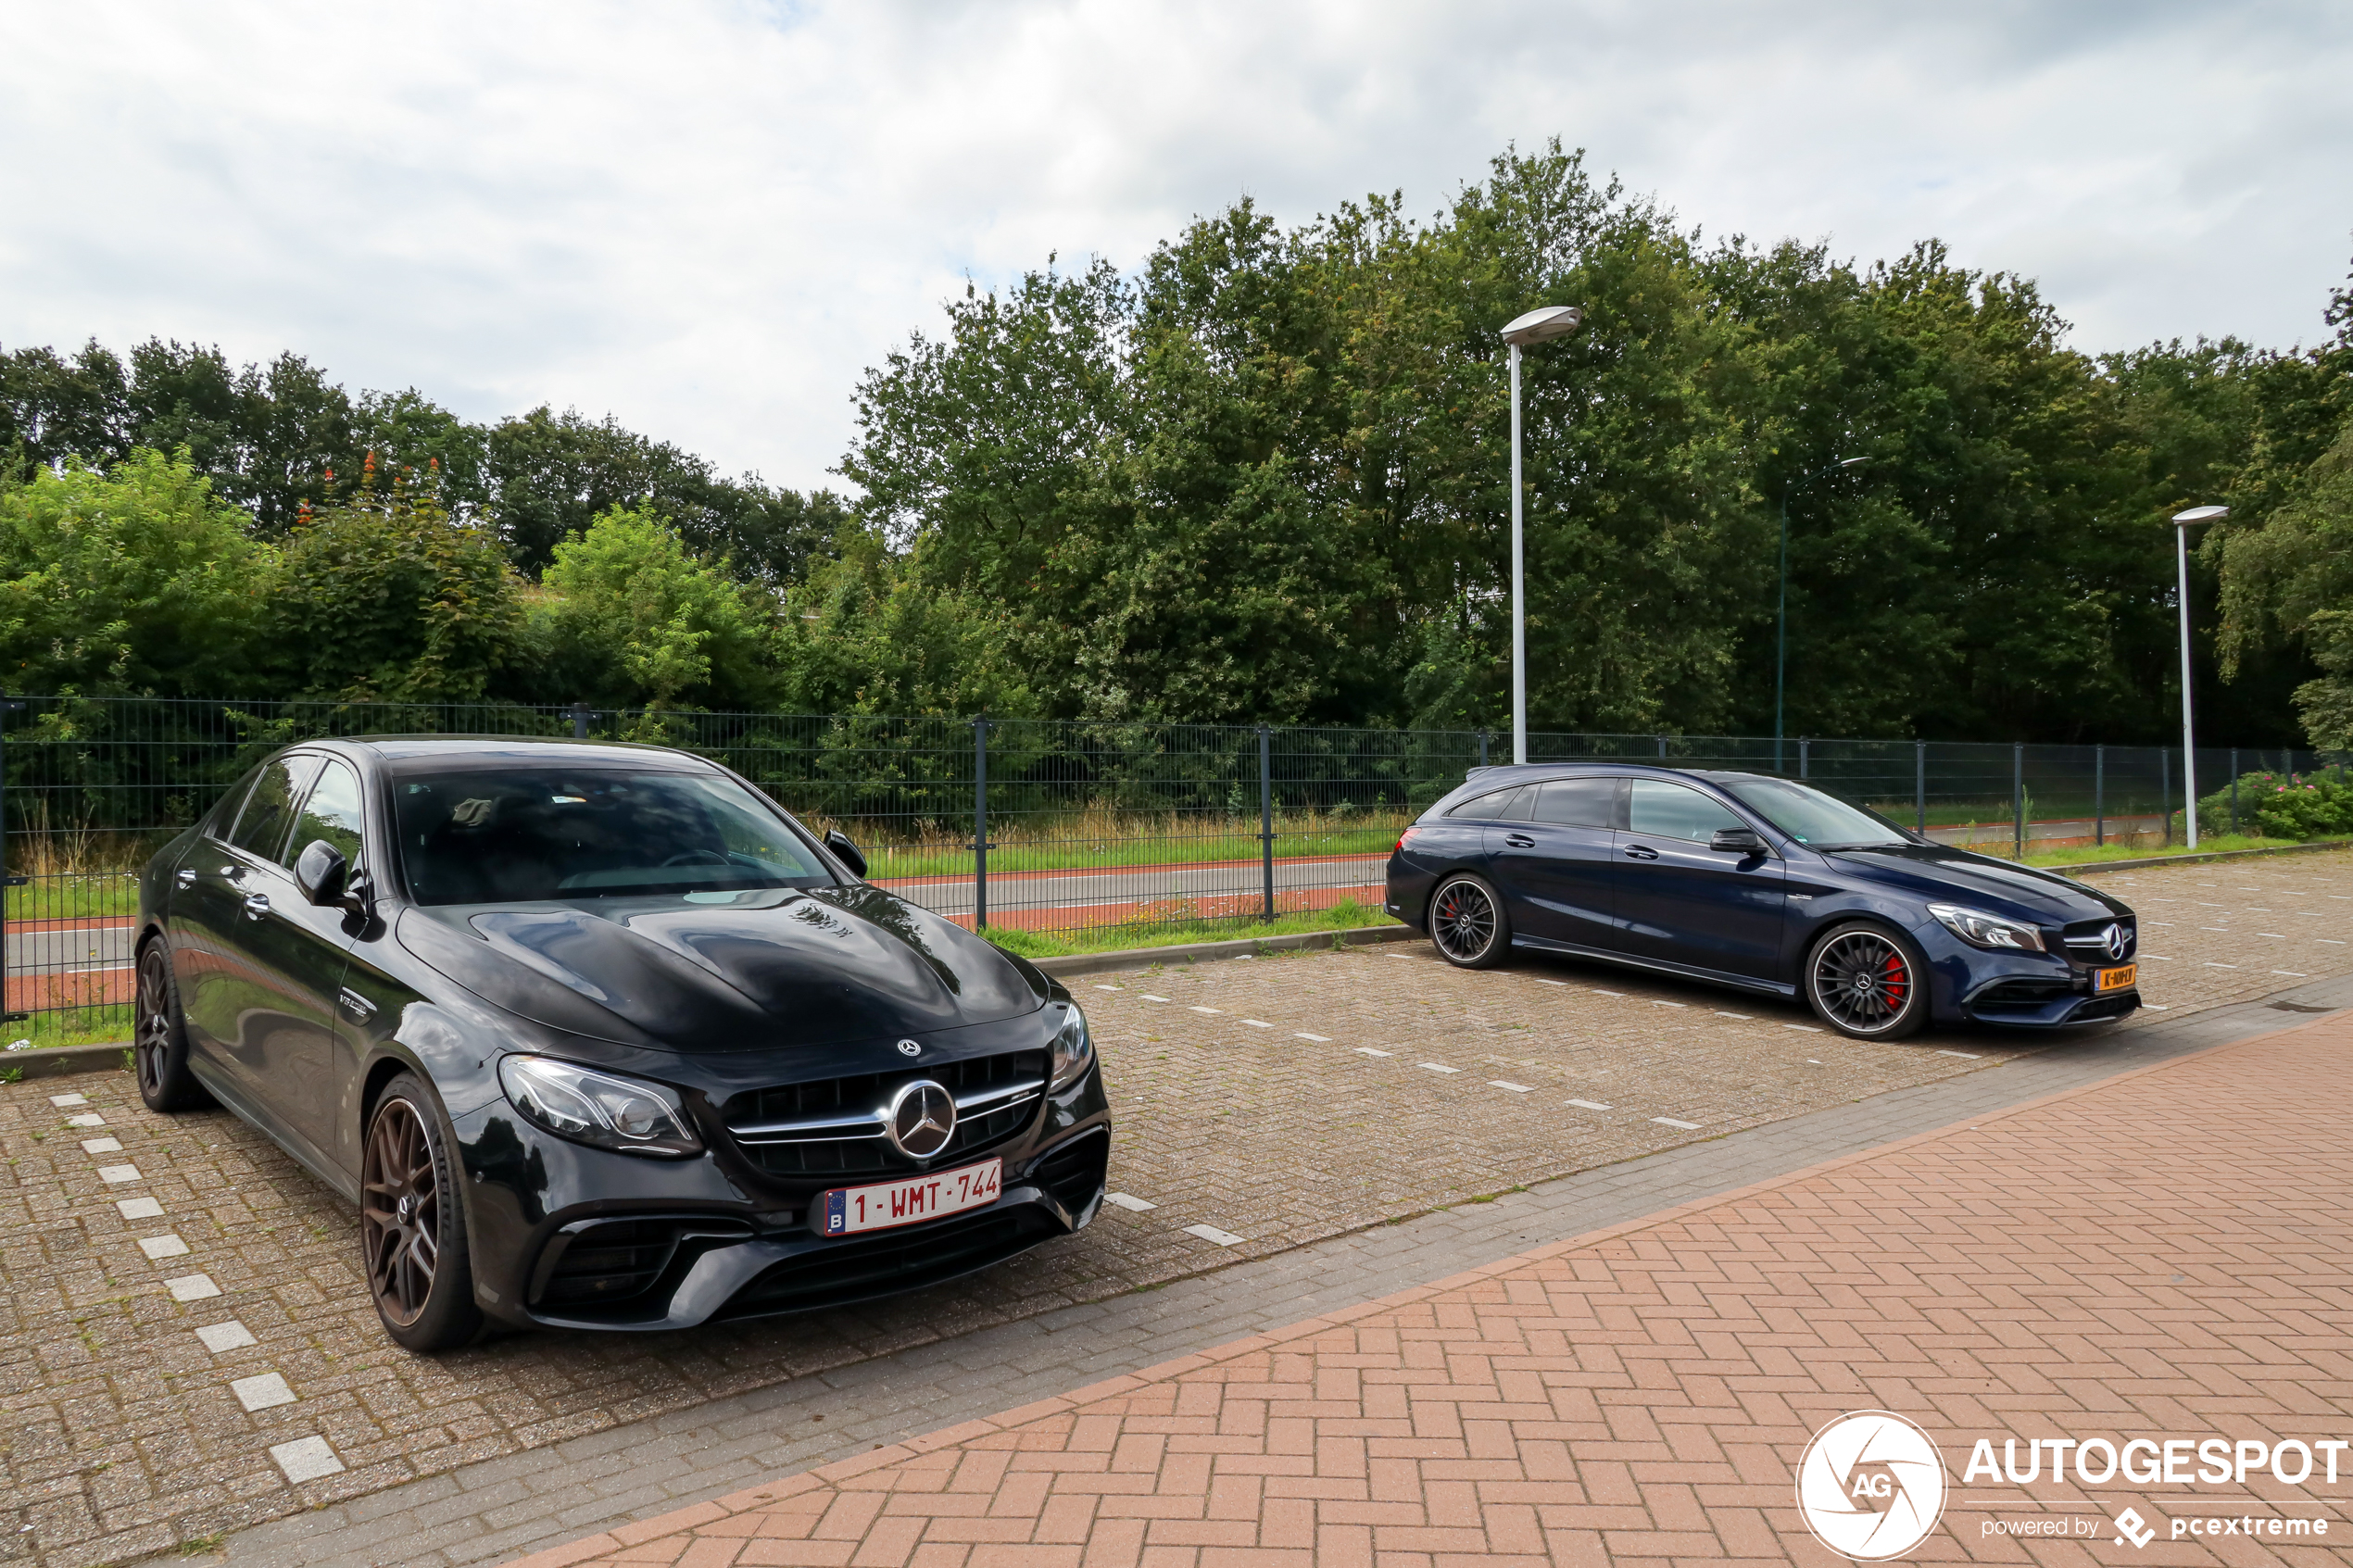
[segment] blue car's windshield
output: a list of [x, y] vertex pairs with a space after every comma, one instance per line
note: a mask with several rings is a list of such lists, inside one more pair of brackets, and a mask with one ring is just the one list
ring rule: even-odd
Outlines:
[[1913, 842], [1908, 836], [1880, 817], [1805, 784], [1760, 775], [1718, 780], [1730, 794], [1793, 839], [1818, 849], [1894, 846]]
[[716, 775], [552, 766], [396, 774], [390, 783], [409, 896], [420, 904], [498, 903], [661, 894], [723, 897], [748, 890], [834, 885], [835, 880], [815, 853], [761, 800], [731, 780]]

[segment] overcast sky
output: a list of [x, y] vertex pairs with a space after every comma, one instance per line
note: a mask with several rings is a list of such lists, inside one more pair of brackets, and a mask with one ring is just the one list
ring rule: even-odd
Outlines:
[[295, 349], [353, 389], [414, 386], [472, 418], [568, 404], [799, 488], [825, 483], [849, 438], [853, 382], [972, 276], [987, 287], [1060, 253], [1136, 267], [1154, 242], [1245, 192], [1290, 221], [1378, 188], [1430, 210], [1504, 147], [1556, 136], [1709, 232], [1812, 238], [1867, 260], [1937, 235], [1963, 264], [2034, 275], [2091, 350], [2205, 332], [2283, 346], [2324, 336], [2319, 314], [2353, 245], [2353, 5], [1919, 5], [1284, 3], [698, 4], [296, 4], [0, 2], [0, 347], [179, 336], [249, 359]]

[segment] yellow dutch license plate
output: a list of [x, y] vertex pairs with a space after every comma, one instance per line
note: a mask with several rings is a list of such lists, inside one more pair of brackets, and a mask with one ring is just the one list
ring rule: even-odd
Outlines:
[[2126, 965], [2119, 967], [2101, 969], [2095, 972], [2095, 990], [2103, 993], [2133, 986], [2136, 982], [2137, 965]]

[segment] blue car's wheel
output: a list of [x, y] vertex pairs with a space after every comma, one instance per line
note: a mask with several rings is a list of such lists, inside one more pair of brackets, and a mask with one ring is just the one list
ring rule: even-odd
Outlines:
[[1880, 1039], [1902, 1038], [1915, 1033], [1926, 1020], [1925, 965], [1910, 942], [1885, 927], [1865, 922], [1849, 922], [1828, 931], [1814, 947], [1806, 964], [1806, 995], [1815, 1012], [1827, 1025], [1850, 1037]]
[[1429, 906], [1428, 931], [1436, 949], [1449, 963], [1465, 968], [1491, 968], [1508, 952], [1510, 938], [1508, 923], [1500, 901], [1487, 884], [1473, 876], [1460, 874], [1442, 883], [1433, 896]]

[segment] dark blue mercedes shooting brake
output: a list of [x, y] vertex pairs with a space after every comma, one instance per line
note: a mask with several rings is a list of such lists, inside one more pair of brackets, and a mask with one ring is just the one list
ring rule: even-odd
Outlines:
[[1443, 959], [1461, 968], [1492, 967], [1515, 947], [1610, 961], [1780, 997], [1802, 996], [1826, 1025], [1855, 1038], [1903, 1038], [1931, 1020], [2047, 1027], [2118, 1020], [2136, 1010], [2136, 917], [2124, 903], [2062, 877], [1935, 844], [1872, 812], [1792, 780], [1757, 774], [1597, 764], [1486, 767], [1425, 813], [1399, 840], [1386, 872], [1388, 911], [1428, 935]]

